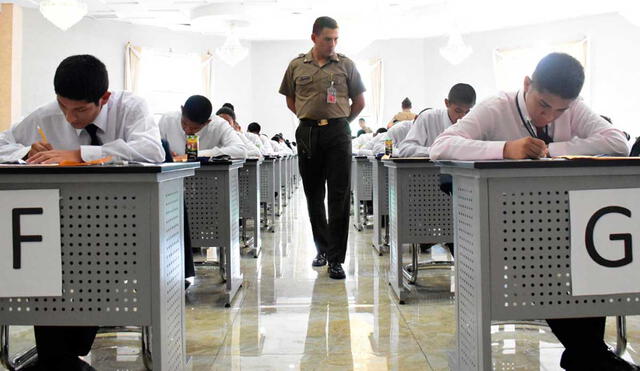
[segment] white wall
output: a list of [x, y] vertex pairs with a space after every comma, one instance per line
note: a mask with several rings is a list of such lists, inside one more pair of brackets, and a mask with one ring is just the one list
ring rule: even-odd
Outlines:
[[[544, 43], [553, 43], [576, 40], [588, 36], [590, 44], [590, 105], [599, 113], [609, 115], [617, 126], [635, 136], [640, 135], [640, 94], [637, 88], [640, 84], [640, 29], [617, 14], [607, 14], [545, 24], [464, 35], [465, 42], [472, 46], [473, 54], [459, 66], [453, 66], [440, 56], [439, 50], [447, 41], [445, 37], [376, 41], [357, 55], [348, 55], [353, 59], [383, 58], [384, 71], [384, 94], [383, 117], [388, 121], [399, 109], [401, 100], [407, 95], [413, 101], [414, 111], [418, 111], [425, 107], [440, 107], [451, 86], [459, 82], [471, 83], [477, 91], [479, 101], [497, 91], [493, 62], [493, 52], [496, 48], [529, 47]], [[305, 52], [312, 46], [310, 42], [253, 42], [254, 116], [268, 121], [287, 122], [290, 118], [283, 100], [276, 92], [288, 61], [299, 52]], [[515, 81], [514, 85], [519, 86], [522, 81]], [[537, 61], [533, 61], [532, 72]]]
[[[640, 86], [640, 39], [640, 28], [633, 26], [624, 18], [616, 14], [608, 14], [540, 25], [463, 35], [465, 41], [475, 50], [469, 59], [457, 66], [449, 65], [439, 54], [439, 48], [447, 42], [444, 38], [424, 39], [425, 81], [425, 99], [428, 104], [439, 104], [446, 95], [450, 87], [457, 82], [467, 82], [474, 86], [480, 99], [496, 92], [495, 75], [493, 65], [493, 49], [500, 48], [531, 47], [541, 43], [551, 44], [565, 41], [578, 40], [586, 36], [590, 43], [590, 61], [589, 72], [591, 74], [590, 99], [589, 105], [598, 113], [610, 116], [616, 126], [634, 135], [640, 135], [640, 127], [638, 123], [640, 115], [640, 94], [637, 87]], [[514, 83], [521, 84], [521, 80]], [[531, 72], [535, 66], [534, 61]]]
[[[102, 60], [108, 68], [110, 79], [110, 90], [123, 90], [124, 76], [125, 46], [128, 41], [136, 45], [184, 53], [213, 51], [222, 44], [223, 39], [189, 32], [176, 32], [161, 28], [133, 25], [121, 22], [101, 21], [85, 18], [66, 32], [61, 31], [44, 19], [38, 11], [33, 9], [24, 9], [22, 100], [22, 113], [27, 114], [37, 107], [54, 99], [53, 78], [57, 66], [61, 60], [68, 56], [76, 54], [92, 54]], [[230, 102], [235, 105], [240, 120], [251, 115], [251, 97], [247, 92], [247, 87], [252, 85], [251, 78], [251, 63], [250, 56], [232, 69], [221, 61], [214, 59], [213, 95], [212, 99], [214, 107], [218, 107], [225, 102]], [[167, 111], [174, 109], [168, 106]]]
[[[633, 26], [618, 14], [608, 14], [540, 25], [464, 35], [464, 40], [473, 47], [474, 53], [460, 65], [452, 66], [439, 55], [439, 48], [447, 42], [445, 38], [390, 40], [376, 41], [357, 55], [347, 55], [353, 59], [382, 58], [384, 67], [384, 96], [383, 117], [387, 120], [399, 110], [400, 101], [406, 96], [411, 97], [415, 112], [427, 106], [440, 107], [450, 87], [457, 82], [466, 82], [475, 86], [479, 100], [496, 92], [493, 64], [493, 52], [495, 48], [524, 47], [545, 43], [573, 40], [588, 36], [591, 47], [590, 71], [591, 75], [590, 95], [592, 107], [597, 111], [612, 117], [616, 125], [635, 135], [640, 135], [640, 125], [635, 125], [640, 113], [640, 95], [637, 89], [640, 84], [640, 48], [640, 28]], [[127, 41], [140, 45], [185, 52], [200, 52], [214, 49], [221, 44], [222, 39], [195, 34], [115, 22], [85, 19], [64, 34], [43, 19], [37, 11], [26, 9], [24, 13], [24, 35], [22, 94], [22, 112], [27, 113], [53, 98], [52, 80], [55, 67], [66, 56], [79, 53], [92, 53], [102, 59], [109, 67], [112, 89], [121, 89], [123, 81], [124, 47]], [[228, 101], [235, 104], [239, 121], [244, 128], [251, 121], [258, 121], [267, 135], [282, 131], [287, 137], [293, 137], [296, 121], [292, 114], [287, 110], [284, 97], [277, 93], [287, 65], [292, 58], [311, 49], [311, 41], [250, 42], [251, 50], [250, 56], [232, 69], [219, 61], [214, 61], [214, 107]]]
[[252, 56], [253, 84], [249, 89], [252, 97], [253, 117], [251, 121], [257, 121], [262, 127], [262, 132], [270, 136], [282, 132], [286, 138], [294, 138], [297, 121], [294, 114], [287, 109], [285, 97], [278, 93], [284, 74], [289, 62], [301, 53], [306, 53], [311, 47], [311, 41], [284, 41], [282, 42], [253, 42], [251, 49]]

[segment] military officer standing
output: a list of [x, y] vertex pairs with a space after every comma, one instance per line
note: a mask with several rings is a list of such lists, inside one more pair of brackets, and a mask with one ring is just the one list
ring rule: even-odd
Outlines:
[[[343, 279], [345, 275], [342, 265], [346, 254], [349, 226], [349, 218], [351, 163], [351, 132], [349, 124], [364, 108], [364, 85], [353, 61], [341, 54], [335, 52], [339, 29], [336, 21], [329, 17], [319, 17], [314, 23], [311, 38], [314, 44], [312, 49], [291, 61], [285, 73], [279, 92], [286, 96], [287, 107], [301, 120], [296, 132], [299, 155], [299, 167], [307, 202], [317, 254], [311, 265], [318, 267], [329, 263], [328, 271], [330, 278]], [[325, 184], [328, 191], [328, 221], [325, 207]]]

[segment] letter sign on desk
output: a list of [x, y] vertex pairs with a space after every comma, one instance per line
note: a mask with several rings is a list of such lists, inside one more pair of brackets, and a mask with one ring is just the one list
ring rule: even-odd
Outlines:
[[631, 293], [640, 293], [640, 189], [611, 189], [609, 190], [596, 190], [570, 191], [571, 261], [572, 292], [573, 296]]
[[0, 297], [62, 296], [61, 244], [60, 239], [59, 190], [55, 189], [48, 190], [22, 190], [0, 191]]

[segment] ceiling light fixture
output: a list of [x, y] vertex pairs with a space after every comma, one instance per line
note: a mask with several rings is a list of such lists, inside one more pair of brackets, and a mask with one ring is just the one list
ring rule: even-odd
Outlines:
[[249, 49], [241, 44], [239, 39], [235, 31], [236, 25], [232, 21], [229, 25], [229, 31], [226, 39], [224, 43], [221, 47], [216, 49], [216, 54], [226, 63], [232, 67], [247, 57], [249, 53]]
[[88, 10], [87, 4], [78, 0], [47, 0], [40, 2], [39, 9], [42, 15], [49, 21], [62, 30], [65, 31], [78, 22], [87, 14]]
[[472, 49], [470, 46], [465, 44], [459, 32], [452, 32], [449, 36], [448, 41], [446, 46], [442, 47], [439, 51], [442, 57], [446, 59], [447, 61], [453, 65], [458, 65], [472, 54]]

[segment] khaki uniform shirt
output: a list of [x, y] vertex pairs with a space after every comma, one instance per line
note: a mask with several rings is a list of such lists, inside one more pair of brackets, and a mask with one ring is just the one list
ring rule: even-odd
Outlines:
[[392, 122], [398, 121], [402, 121], [413, 120], [418, 116], [414, 113], [409, 111], [402, 111], [398, 113], [393, 117]]
[[[279, 92], [286, 96], [295, 98], [295, 106], [298, 118], [319, 120], [323, 119], [344, 118], [350, 116], [350, 105], [349, 100], [366, 91], [364, 85], [353, 61], [345, 56], [339, 53], [331, 57], [327, 63], [321, 67], [314, 60], [310, 51], [306, 54], [301, 54], [290, 63], [285, 73]], [[337, 103], [327, 103], [327, 90], [331, 85], [332, 80], [337, 94]]]

